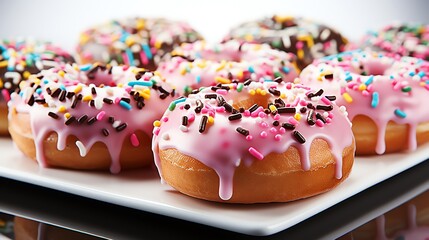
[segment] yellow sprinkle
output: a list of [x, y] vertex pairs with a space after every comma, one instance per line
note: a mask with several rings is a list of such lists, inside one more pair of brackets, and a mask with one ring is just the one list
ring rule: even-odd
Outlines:
[[351, 96], [350, 97], [349, 93], [345, 92], [347, 93], [344, 93], [342, 94], [343, 98], [347, 101], [345, 102], [351, 103], [353, 100]]
[[79, 66], [77, 64], [73, 64], [73, 66], [74, 70], [79, 71]]
[[237, 77], [238, 79], [242, 79], [243, 77], [243, 71], [241, 70], [240, 69], [237, 73]]
[[295, 78], [294, 80], [294, 84], [299, 84], [301, 82], [300, 78]]
[[1, 78], [0, 79], [0, 88], [3, 88], [3, 82]]
[[254, 45], [254, 50], [257, 51], [261, 49], [262, 45], [258, 44], [255, 44], [257, 45]]
[[127, 37], [125, 41], [125, 44], [128, 46], [132, 46], [135, 42], [134, 38], [130, 37]]
[[82, 86], [80, 83], [79, 86], [78, 84], [74, 90], [74, 93], [78, 93], [82, 91]]
[[25, 71], [24, 73], [23, 71], [23, 77], [24, 79], [28, 79], [31, 74], [29, 71]]
[[79, 40], [80, 44], [86, 44], [89, 40], [89, 35], [85, 34], [81, 34]]
[[250, 90], [249, 91], [250, 96], [251, 95], [255, 95], [255, 91], [256, 90], [252, 89]]
[[276, 16], [278, 15], [274, 16], [274, 18], [276, 22], [280, 23], [293, 20], [294, 18], [291, 16]]
[[276, 112], [277, 111], [277, 107], [276, 109], [275, 105], [270, 105], [270, 107], [269, 108], [271, 112]]
[[306, 41], [309, 48], [310, 46], [310, 48], [314, 45], [314, 41], [312, 37], [313, 36], [307, 35], [302, 35], [304, 36], [299, 36], [296, 38], [300, 41]]
[[199, 68], [203, 68], [202, 69], [206, 67], [206, 62], [207, 61], [204, 60], [200, 61], [197, 63], [196, 64]]
[[208, 122], [209, 124], [213, 124], [214, 122], [214, 118], [210, 116], [208, 118]]
[[58, 112], [62, 113], [66, 112], [66, 107], [62, 105], [62, 106], [59, 107]]
[[285, 93], [281, 93], [280, 98], [284, 99], [285, 97], [286, 99], [286, 94]]
[[225, 68], [227, 62], [224, 60], [222, 60], [220, 64], [216, 70], [216, 72], [217, 72], [223, 69], [224, 68]]
[[136, 23], [136, 29], [139, 30], [143, 29], [145, 26], [145, 21], [143, 19], [139, 19]]
[[145, 99], [150, 99], [150, 94], [144, 93], [144, 92], [140, 95]]
[[118, 82], [117, 87], [122, 88], [123, 87], [123, 83], [119, 83]]
[[302, 49], [298, 49], [297, 54], [298, 59], [303, 59], [304, 57], [304, 51]]
[[67, 120], [68, 119], [71, 117], [71, 114], [67, 112], [67, 113], [64, 114], [64, 116]]
[[192, 62], [189, 62], [188, 65], [189, 69], [192, 69], [194, 66]]
[[34, 77], [31, 79], [32, 83], [33, 81], [35, 85], [40, 85], [41, 81], [41, 80], [35, 77]]
[[161, 73], [158, 71], [154, 71], [154, 75], [160, 77], [161, 77]]
[[296, 113], [294, 116], [294, 117], [298, 122], [301, 118], [301, 114], [300, 113]]
[[8, 65], [8, 61], [6, 59], [5, 61], [1, 61], [0, 64], [0, 68], [6, 67]]
[[158, 120], [157, 120], [153, 122], [153, 126], [156, 127], [160, 127], [161, 126], [161, 122]]
[[59, 76], [64, 77], [65, 73], [64, 71], [60, 70], [58, 73]]
[[256, 94], [260, 94], [261, 93], [261, 89], [259, 88], [256, 89]]
[[265, 96], [267, 93], [265, 90], [261, 90], [260, 95]]
[[222, 84], [227, 84], [231, 83], [231, 79], [230, 81], [229, 79], [217, 76], [216, 78], [215, 76], [215, 81]]
[[420, 82], [420, 84], [419, 82], [420, 86], [424, 87], [426, 84], [425, 82]]
[[244, 37], [246, 42], [250, 42], [253, 41], [253, 36], [250, 34], [246, 34], [248, 35], [244, 35], [246, 36]]
[[364, 84], [360, 84], [359, 88], [357, 88], [361, 91], [366, 90], [366, 85]]
[[87, 95], [83, 97], [82, 101], [87, 102], [93, 100], [93, 99], [92, 95]]
[[187, 69], [185, 68], [181, 68], [180, 73], [181, 75], [185, 75], [187, 71]]
[[160, 49], [162, 45], [162, 41], [156, 41], [154, 45], [154, 46], [156, 49]]

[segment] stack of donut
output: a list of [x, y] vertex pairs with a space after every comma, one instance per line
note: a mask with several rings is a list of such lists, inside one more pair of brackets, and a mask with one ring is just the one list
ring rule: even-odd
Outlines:
[[[275, 16], [258, 21], [246, 23], [230, 31], [222, 43], [210, 45], [203, 41], [202, 36], [186, 23], [157, 18], [130, 18], [119, 21], [115, 20], [82, 32], [77, 49], [78, 64], [65, 64], [72, 58], [63, 52], [57, 53], [46, 47], [54, 64], [48, 69], [37, 62], [44, 57], [34, 57], [25, 50], [22, 56], [18, 54], [22, 47], [14, 46], [16, 54], [7, 46], [0, 45], [0, 68], [7, 66], [7, 72], [19, 61], [18, 72], [1, 75], [3, 94], [9, 102], [9, 131], [18, 148], [42, 167], [56, 167], [81, 170], [109, 170], [114, 173], [155, 163], [162, 179], [180, 192], [198, 198], [213, 201], [235, 203], [287, 202], [316, 195], [332, 189], [347, 178], [352, 168], [355, 153], [364, 155], [385, 153], [416, 149], [418, 145], [429, 141], [429, 111], [420, 103], [429, 91], [429, 63], [422, 59], [427, 58], [427, 27], [388, 29], [378, 36], [390, 36], [393, 32], [406, 31], [406, 37], [400, 43], [394, 42], [389, 45], [378, 40], [364, 40], [361, 46], [385, 51], [390, 50], [415, 57], [401, 57], [395, 53], [385, 53], [366, 50], [341, 53], [348, 41], [338, 32], [322, 24], [299, 18]], [[14, 78], [25, 79], [22, 83]]]

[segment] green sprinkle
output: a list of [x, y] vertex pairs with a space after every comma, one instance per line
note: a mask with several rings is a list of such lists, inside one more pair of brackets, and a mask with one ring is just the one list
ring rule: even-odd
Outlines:
[[244, 86], [244, 84], [242, 83], [238, 83], [237, 88], [237, 92], [241, 92]]
[[175, 109], [176, 105], [176, 104], [174, 101], [170, 103], [169, 107], [169, 111], [173, 111]]
[[409, 86], [405, 86], [407, 87], [403, 87], [402, 90], [401, 88], [402, 92], [409, 92], [413, 89]]

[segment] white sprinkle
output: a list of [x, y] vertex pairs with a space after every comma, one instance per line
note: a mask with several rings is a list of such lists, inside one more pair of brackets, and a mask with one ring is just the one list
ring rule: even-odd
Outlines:
[[102, 99], [100, 98], [96, 98], [94, 101], [95, 106], [97, 110], [100, 110], [103, 106], [104, 103]]
[[87, 151], [85, 147], [81, 141], [76, 141], [76, 145], [79, 149], [80, 155], [81, 157], [85, 157], [87, 153]]
[[114, 121], [114, 123], [112, 125], [113, 128], [117, 128], [121, 123], [121, 121], [117, 120], [118, 121]]
[[320, 38], [323, 42], [324, 41], [330, 36], [330, 30], [326, 28], [326, 29], [323, 30], [320, 34]]
[[178, 128], [183, 132], [187, 132], [188, 131], [188, 127], [182, 125]]

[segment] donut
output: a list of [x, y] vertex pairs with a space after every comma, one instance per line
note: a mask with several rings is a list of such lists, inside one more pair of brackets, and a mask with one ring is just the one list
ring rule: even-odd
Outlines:
[[33, 74], [39, 72], [44, 69], [56, 66], [62, 62], [74, 62], [73, 57], [68, 53], [59, 47], [52, 44], [52, 43], [27, 39], [23, 39], [21, 40], [0, 40], [0, 124], [0, 135], [8, 135], [7, 102], [10, 98], [11, 93], [19, 90], [19, 85], [22, 80], [27, 80], [30, 74]]
[[114, 65], [127, 65], [141, 67], [151, 70], [155, 70], [161, 58], [164, 54], [169, 52], [184, 42], [193, 42], [203, 37], [197, 32], [187, 23], [160, 18], [147, 18], [136, 17], [120, 20], [112, 20], [103, 24], [88, 29], [81, 33], [79, 42], [77, 46], [77, 54], [81, 64], [97, 62], [108, 63]]
[[329, 96], [323, 96], [323, 90], [314, 91], [304, 86], [281, 82], [268, 81], [224, 84], [219, 87], [207, 87], [196, 93], [172, 102], [170, 106], [161, 119], [154, 124], [153, 150], [156, 164], [162, 180], [184, 194], [197, 198], [218, 202], [241, 203], [284, 202], [309, 197], [330, 190], [348, 177], [353, 163], [355, 146], [349, 120], [345, 116], [344, 109], [331, 102]]
[[409, 57], [392, 57], [376, 52], [356, 50], [317, 60], [303, 71], [298, 82], [312, 87], [324, 89], [336, 97], [337, 104], [345, 106], [353, 125], [352, 129], [356, 139], [357, 148], [356, 153], [360, 155], [370, 155], [397, 152], [405, 150], [414, 151], [417, 146], [429, 141], [429, 109], [422, 103], [429, 93], [429, 63], [421, 59]]
[[392, 239], [415, 240], [427, 240], [429, 237], [429, 207], [428, 203], [429, 195], [429, 190], [397, 207], [390, 211], [385, 213], [355, 229], [339, 238], [339, 240], [354, 239], [354, 240], [365, 239], [372, 239], [385, 240]]
[[271, 17], [267, 17], [253, 21], [246, 22], [230, 30], [224, 40], [237, 39], [243, 41], [257, 43], [267, 43], [272, 47], [287, 52], [294, 53], [297, 57], [298, 68], [302, 69], [314, 60], [321, 57], [338, 53], [343, 51], [348, 41], [348, 40], [337, 31], [323, 24], [317, 23], [311, 20], [303, 18], [297, 18], [290, 16], [283, 16], [275, 15]]
[[220, 44], [208, 45], [203, 41], [198, 41], [194, 43], [184, 43], [166, 56], [157, 69], [169, 82], [175, 86], [177, 91], [183, 95], [187, 95], [196, 88], [229, 83], [234, 79], [242, 82], [249, 80], [257, 81], [261, 79], [292, 82], [298, 75], [298, 71], [296, 67], [295, 56], [287, 53], [272, 49], [267, 44], [255, 44], [243, 43], [233, 40]]
[[13, 220], [13, 224], [14, 238], [12, 239], [19, 240], [31, 240], [52, 239], [73, 240], [77, 239], [82, 240], [97, 240], [101, 238], [97, 237], [72, 230], [67, 228], [63, 228], [44, 223], [21, 217], [16, 216]]
[[413, 24], [395, 23], [384, 27], [378, 31], [369, 31], [362, 39], [361, 44], [363, 48], [369, 48], [375, 51], [382, 51], [403, 56], [409, 56], [423, 59], [429, 61], [429, 24]]
[[152, 123], [162, 115], [164, 110], [176, 95], [175, 91], [156, 74], [141, 68], [122, 66], [105, 66], [100, 64], [74, 65], [67, 64], [59, 67], [43, 71], [39, 74], [31, 76], [19, 93], [12, 93], [9, 103], [9, 130], [13, 140], [21, 151], [30, 158], [36, 160], [41, 167], [56, 167], [83, 170], [109, 170], [113, 173], [117, 173], [122, 169], [136, 168], [148, 165], [153, 162], [151, 146]]

